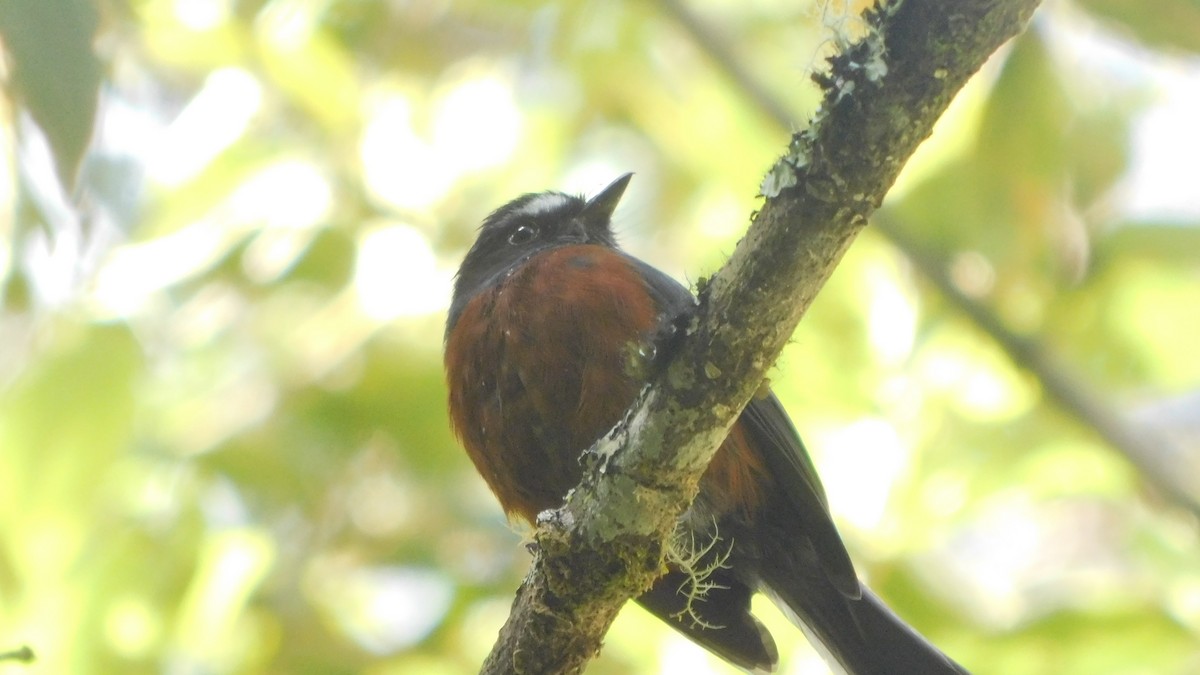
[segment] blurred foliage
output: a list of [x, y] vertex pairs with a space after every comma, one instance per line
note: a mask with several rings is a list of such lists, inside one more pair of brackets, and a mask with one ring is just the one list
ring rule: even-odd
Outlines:
[[[520, 192], [553, 188], [590, 192], [626, 169], [638, 173], [617, 218], [627, 248], [685, 280], [709, 273], [732, 248], [756, 204], [755, 187], [787, 138], [654, 2], [411, 0], [0, 0], [0, 26], [7, 58], [0, 199], [0, 653], [29, 644], [38, 661], [0, 664], [6, 673], [473, 673], [490, 647], [528, 558], [447, 428], [439, 350], [451, 276], [483, 215]], [[1194, 519], [1158, 494], [1088, 426], [1048, 401], [1036, 375], [1011, 362], [983, 331], [936, 294], [907, 259], [869, 229], [852, 248], [778, 366], [772, 381], [807, 437], [862, 575], [921, 630], [979, 673], [1186, 673], [1200, 670], [1200, 551]], [[1200, 219], [1192, 168], [1199, 152], [1194, 2], [1048, 2], [1028, 33], [1000, 52], [966, 90], [909, 166], [886, 206], [911, 235], [944, 260], [956, 284], [1013, 330], [1045, 347], [1121, 417], [1179, 441], [1179, 472], [1194, 468], [1199, 447]], [[692, 2], [802, 118], [817, 102], [805, 76], [855, 23], [841, 3]], [[695, 673], [731, 671], [631, 606], [615, 624], [593, 673]], [[821, 672], [800, 634], [762, 601], [790, 672]], [[75, 187], [69, 184], [86, 138], [92, 138]]]
[[4, 0], [0, 5], [0, 35], [9, 58], [10, 73], [8, 89], [46, 133], [46, 137], [55, 155], [58, 178], [72, 188], [91, 135], [101, 77], [101, 64], [91, 48], [95, 37], [98, 20], [97, 11], [85, 0]]

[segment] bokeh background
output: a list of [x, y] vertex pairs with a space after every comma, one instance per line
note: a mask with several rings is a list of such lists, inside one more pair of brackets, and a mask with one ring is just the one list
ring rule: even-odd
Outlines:
[[[27, 644], [38, 654], [35, 663], [0, 662], [0, 674], [273, 673], [457, 674], [475, 672], [494, 640], [529, 557], [448, 430], [439, 350], [452, 275], [481, 218], [518, 193], [552, 188], [591, 193], [625, 170], [637, 175], [616, 218], [626, 248], [686, 281], [712, 272], [732, 249], [756, 204], [759, 179], [818, 101], [808, 75], [861, 28], [858, 3], [767, 0], [4, 0], [0, 7], [5, 59], [0, 196], [0, 653]], [[861, 574], [917, 627], [979, 674], [1148, 674], [1200, 672], [1200, 113], [1200, 8], [1191, 0], [1047, 0], [1027, 33], [1001, 50], [960, 95], [810, 311], [771, 378], [810, 446]], [[727, 673], [732, 671], [631, 606], [619, 617], [590, 673]], [[826, 672], [798, 632], [763, 602], [789, 674]]]

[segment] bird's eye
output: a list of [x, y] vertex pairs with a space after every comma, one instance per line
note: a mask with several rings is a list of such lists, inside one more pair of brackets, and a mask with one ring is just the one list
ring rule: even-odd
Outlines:
[[513, 245], [523, 245], [535, 239], [538, 235], [538, 231], [535, 226], [527, 225], [521, 225], [514, 230], [508, 237], [508, 242]]

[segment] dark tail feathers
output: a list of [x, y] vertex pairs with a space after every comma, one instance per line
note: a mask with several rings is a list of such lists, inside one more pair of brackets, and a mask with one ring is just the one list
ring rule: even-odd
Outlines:
[[805, 633], [831, 664], [835, 661], [852, 675], [970, 675], [968, 671], [947, 656], [909, 626], [864, 585], [860, 599], [844, 597], [823, 580], [814, 584], [780, 584], [784, 587], [772, 586], [770, 590], [776, 602], [786, 611], [791, 609], [792, 619]]

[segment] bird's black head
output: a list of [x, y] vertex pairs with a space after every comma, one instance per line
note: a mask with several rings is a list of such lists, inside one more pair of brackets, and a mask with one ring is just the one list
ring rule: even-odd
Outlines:
[[522, 195], [491, 213], [484, 221], [475, 242], [465, 257], [456, 276], [452, 302], [447, 324], [447, 331], [453, 327], [458, 317], [470, 299], [537, 253], [564, 245], [593, 244], [616, 248], [616, 243], [611, 227], [611, 216], [633, 174], [627, 172], [590, 199], [552, 191]]

